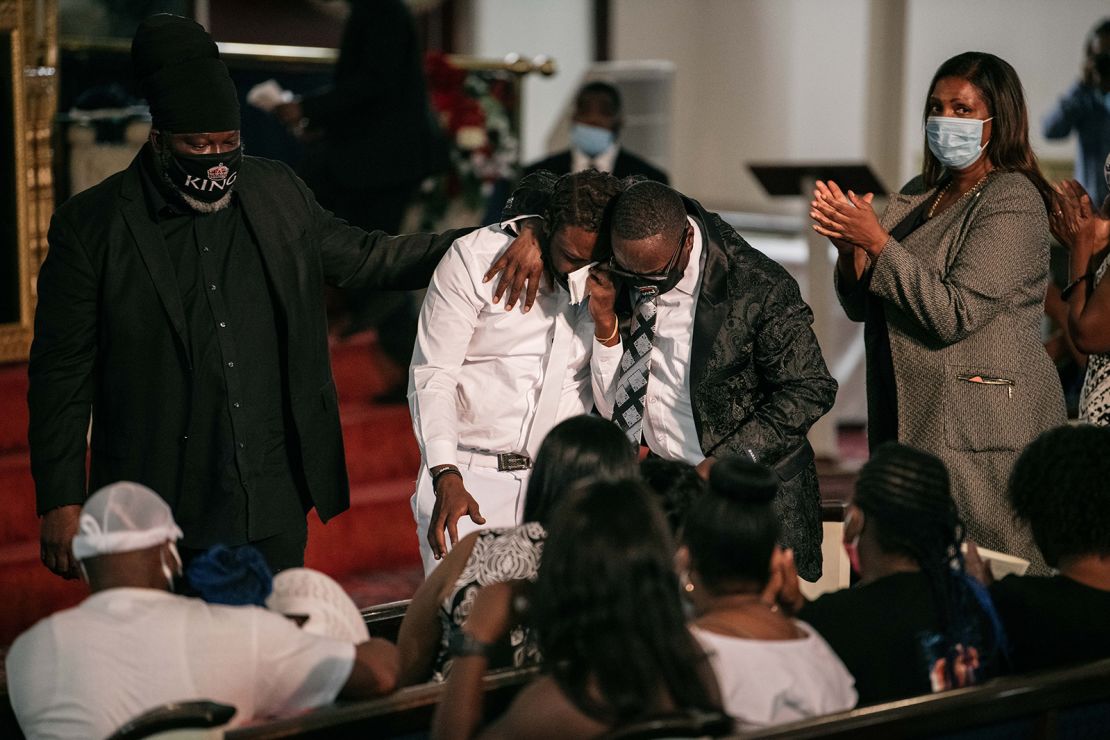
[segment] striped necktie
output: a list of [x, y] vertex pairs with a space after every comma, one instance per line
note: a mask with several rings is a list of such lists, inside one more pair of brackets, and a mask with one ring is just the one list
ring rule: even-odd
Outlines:
[[658, 292], [656, 287], [640, 288], [637, 305], [632, 318], [630, 340], [621, 359], [621, 372], [616, 389], [613, 421], [625, 432], [632, 444], [638, 448], [641, 443], [645, 395], [649, 376], [651, 351], [654, 342]]

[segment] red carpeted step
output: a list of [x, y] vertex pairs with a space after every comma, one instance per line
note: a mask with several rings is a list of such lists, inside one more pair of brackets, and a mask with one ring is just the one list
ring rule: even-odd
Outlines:
[[409, 501], [413, 490], [413, 482], [407, 478], [353, 488], [351, 495], [351, 509], [323, 525], [313, 513], [309, 518], [309, 542], [306, 554], [306, 565], [320, 570], [338, 579], [353, 573], [393, 569], [420, 564], [420, 559], [415, 524]]
[[414, 437], [410, 416], [407, 407], [402, 405], [376, 406], [341, 401], [340, 408], [348, 472], [352, 487], [384, 480], [403, 478], [414, 481], [420, 466], [420, 453]]
[[340, 401], [369, 402], [381, 394], [407, 382], [407, 368], [399, 368], [388, 359], [378, 346], [375, 332], [369, 331], [344, 339], [331, 338], [330, 343], [331, 365]]
[[33, 482], [30, 471], [30, 463], [26, 453], [0, 454], [0, 545], [33, 540], [37, 543], [39, 534], [39, 524], [35, 509], [35, 498]]
[[[360, 404], [346, 404], [340, 407], [350, 480], [353, 487], [402, 478], [411, 490], [420, 462], [419, 451], [414, 439], [408, 412], [404, 406], [368, 406]], [[38, 520], [35, 514], [34, 489], [29, 460], [25, 452], [9, 452], [0, 456], [0, 544], [18, 542], [38, 538]]]
[[26, 363], [0, 366], [0, 453], [27, 450], [28, 411], [26, 401], [28, 384]]
[[0, 611], [0, 644], [9, 644], [20, 634], [40, 619], [55, 611], [75, 605], [88, 594], [88, 587], [81, 581], [67, 581], [49, 572], [40, 562], [38, 538], [32, 542], [0, 545], [0, 594], [4, 594], [4, 604]]

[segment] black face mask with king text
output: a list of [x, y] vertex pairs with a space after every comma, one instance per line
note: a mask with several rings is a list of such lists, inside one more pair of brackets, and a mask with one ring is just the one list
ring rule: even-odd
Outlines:
[[187, 155], [174, 152], [170, 155], [166, 173], [172, 183], [185, 194], [202, 202], [214, 203], [231, 191], [233, 185], [237, 178], [243, 157], [242, 148], [238, 147], [233, 150], [217, 154]]

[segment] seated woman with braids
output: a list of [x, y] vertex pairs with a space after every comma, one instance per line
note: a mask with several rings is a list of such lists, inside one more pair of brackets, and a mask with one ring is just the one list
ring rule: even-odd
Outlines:
[[974, 684], [1000, 671], [1005, 638], [991, 602], [983, 586], [966, 574], [960, 548], [965, 534], [949, 489], [949, 476], [943, 463], [931, 454], [890, 441], [878, 447], [860, 471], [853, 501], [845, 518], [844, 543], [861, 580], [856, 586], [824, 595], [806, 604], [788, 571], [779, 581], [785, 586], [778, 599], [822, 634], [855, 678], [861, 706]]
[[[685, 624], [673, 562], [673, 544], [663, 514], [641, 482], [627, 480], [611, 482], [593, 481], [569, 492], [553, 514], [537, 581], [530, 591], [527, 618], [537, 635], [545, 672], [520, 691], [500, 719], [480, 731], [481, 738], [588, 739], [625, 725], [686, 710], [718, 713], [720, 706], [712, 669]], [[523, 584], [496, 583], [481, 590], [474, 601], [445, 691], [433, 718], [432, 737], [440, 740], [478, 736], [483, 710], [482, 677], [489, 664], [489, 650], [521, 615], [516, 613]]]
[[738, 458], [722, 458], [710, 470], [708, 490], [692, 501], [683, 528], [683, 543], [677, 556], [684, 591], [696, 614], [690, 630], [710, 656], [718, 681], [725, 711], [743, 724], [767, 726], [853, 708], [857, 702], [852, 677], [822, 637], [806, 624], [790, 618], [763, 595], [772, 573], [772, 564], [785, 556], [778, 546], [779, 520], [773, 506], [779, 478], [765, 466]]
[[[539, 448], [526, 491], [522, 526], [481, 530], [464, 537], [418, 589], [402, 621], [397, 643], [402, 656], [401, 687], [428, 680], [443, 681], [451, 668], [450, 643], [466, 622], [479, 588], [508, 580], [535, 580], [546, 535], [545, 529], [557, 502], [580, 481], [587, 478], [614, 480], [637, 477], [636, 456], [624, 433], [611, 422], [599, 417], [580, 415], [565, 420], [550, 430]], [[491, 667], [520, 666], [535, 660], [535, 650], [524, 629], [516, 627], [491, 656]]]

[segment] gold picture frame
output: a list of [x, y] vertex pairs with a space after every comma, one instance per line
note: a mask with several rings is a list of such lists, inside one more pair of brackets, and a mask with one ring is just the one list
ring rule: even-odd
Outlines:
[[56, 0], [0, 0], [0, 66], [4, 75], [3, 98], [0, 102], [0, 132], [3, 136], [0, 152], [11, 152], [0, 157], [0, 175], [3, 179], [0, 225], [7, 224], [0, 232], [0, 261], [5, 267], [0, 272], [4, 280], [0, 288], [0, 364], [27, 360], [32, 337], [37, 275], [47, 249], [46, 236], [53, 207], [51, 135], [57, 92], [56, 57]]

